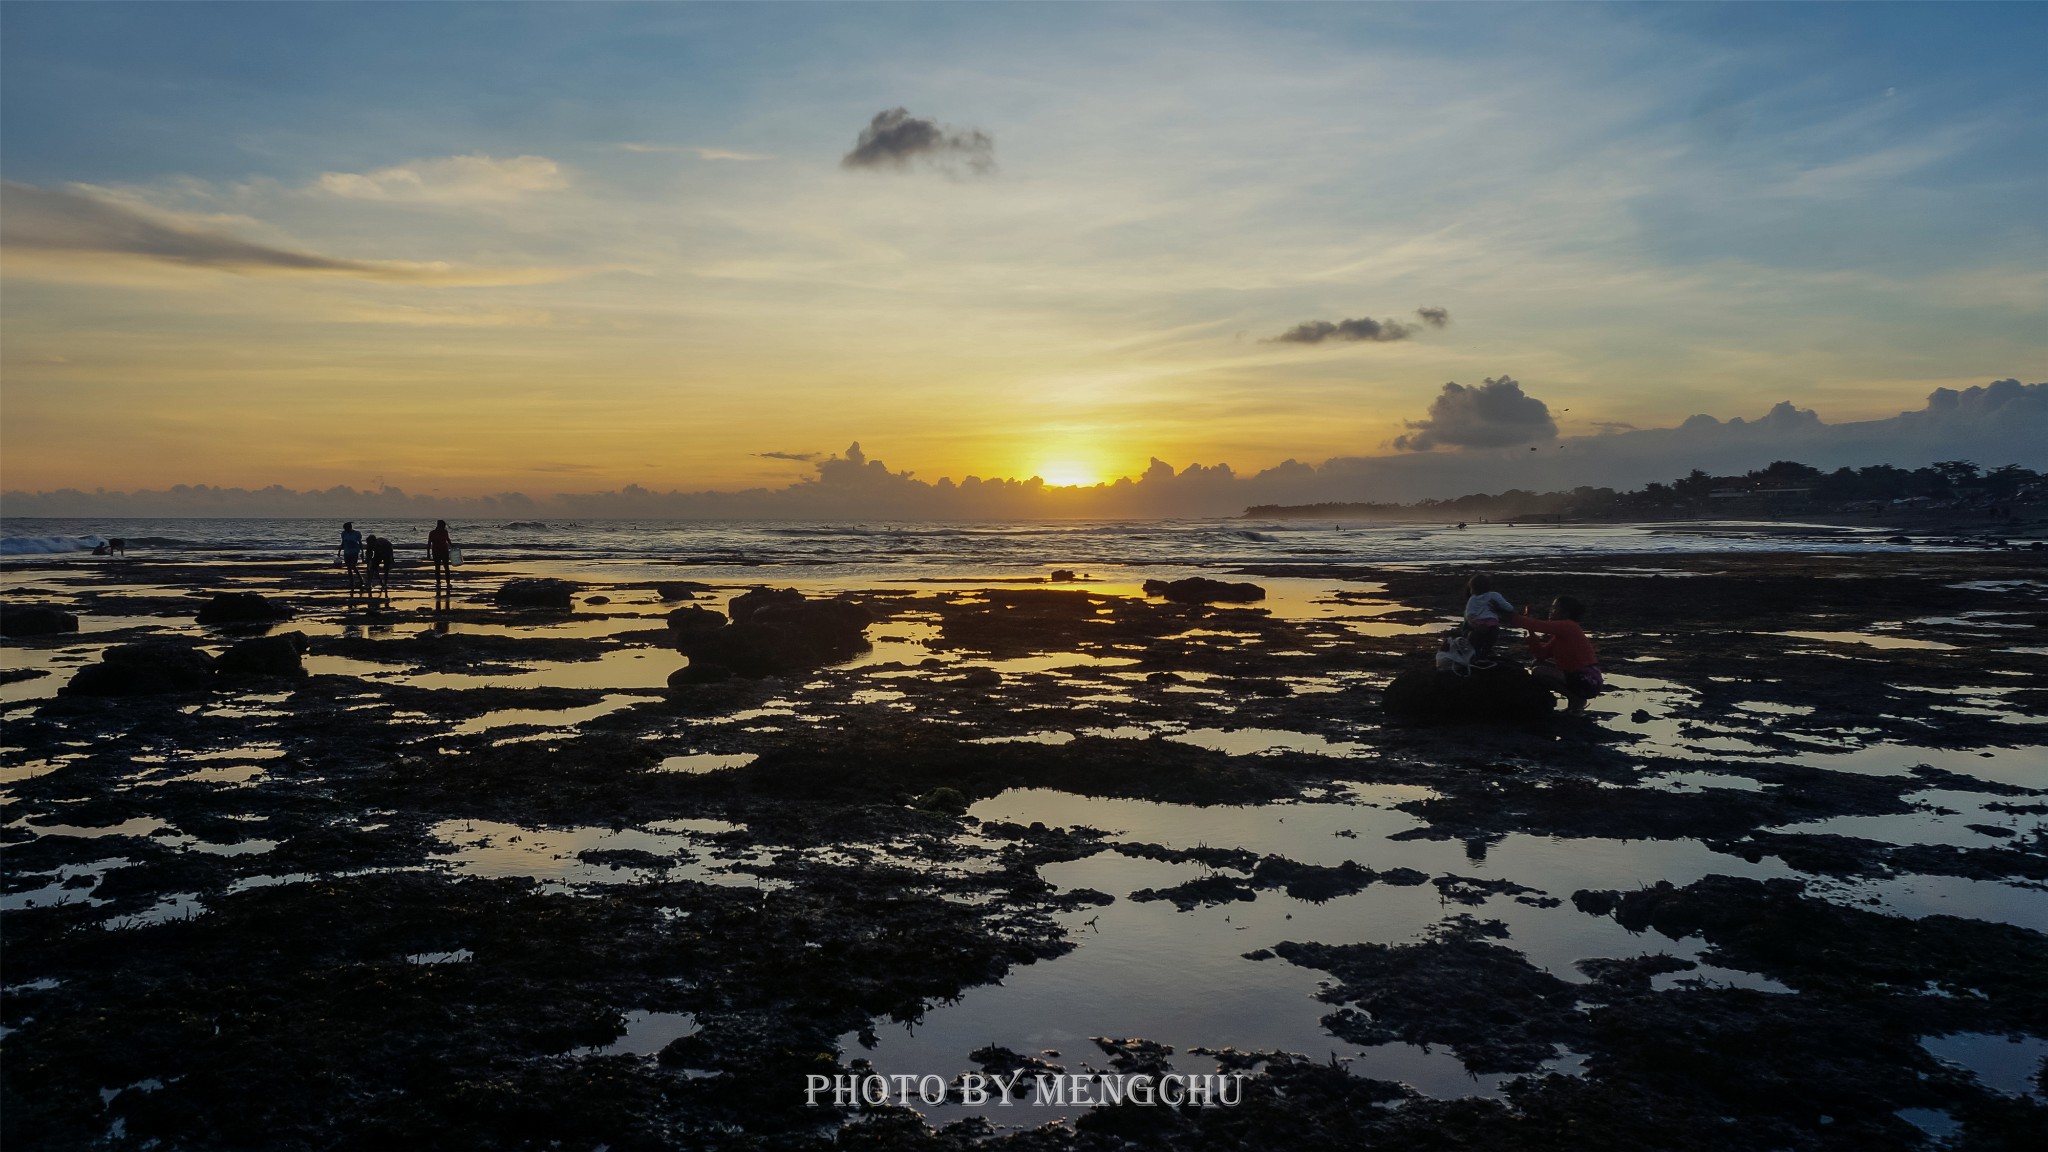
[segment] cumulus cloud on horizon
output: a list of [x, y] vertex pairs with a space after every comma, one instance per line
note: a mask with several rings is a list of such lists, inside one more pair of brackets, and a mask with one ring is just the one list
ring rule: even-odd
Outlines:
[[1480, 386], [1469, 387], [1447, 382], [1432, 403], [1425, 420], [1407, 422], [1412, 433], [1395, 438], [1392, 446], [1399, 451], [1428, 451], [1439, 446], [1466, 448], [1494, 448], [1514, 446], [1556, 437], [1558, 429], [1544, 401], [1523, 393], [1520, 383], [1505, 375], [1498, 378], [1486, 378]]
[[923, 162], [946, 171], [963, 169], [977, 176], [994, 171], [993, 138], [980, 129], [962, 129], [943, 125], [932, 119], [912, 116], [905, 108], [898, 107], [878, 112], [859, 135], [855, 147], [842, 157], [841, 166], [850, 169], [887, 169], [906, 170], [915, 162]]
[[1318, 344], [1329, 341], [1385, 343], [1404, 340], [1420, 332], [1424, 326], [1443, 330], [1450, 322], [1449, 310], [1439, 307], [1423, 307], [1416, 310], [1420, 324], [1410, 324], [1392, 319], [1378, 320], [1366, 317], [1336, 321], [1316, 320], [1304, 322], [1265, 342], [1278, 343]]
[[2011, 463], [2048, 469], [2048, 384], [2005, 379], [1983, 386], [1932, 391], [1923, 407], [1880, 420], [1833, 423], [1785, 401], [1757, 419], [1696, 416], [1677, 426], [1570, 437], [1559, 451], [1532, 453], [1520, 448], [1330, 458], [1319, 465], [1292, 460], [1246, 475], [1222, 463], [1178, 468], [1155, 458], [1142, 474], [1086, 488], [1059, 488], [1035, 479], [922, 480], [869, 457], [856, 442], [846, 452], [810, 461], [812, 473], [781, 487], [728, 491], [655, 491], [635, 484], [604, 492], [443, 497], [410, 494], [398, 489], [304, 491], [188, 486], [141, 492], [9, 491], [3, 496], [11, 517], [310, 515], [502, 516], [540, 512], [615, 517], [686, 518], [953, 519], [1059, 517], [1231, 516], [1253, 505], [1357, 501], [1401, 502], [1517, 488], [1546, 492], [1584, 485], [1628, 487], [1675, 478], [1694, 468], [1730, 475], [1788, 458], [1825, 469], [1888, 463], [1911, 468], [1942, 460], [1969, 459], [1989, 468]]
[[202, 222], [156, 211], [75, 188], [55, 189], [7, 181], [0, 183], [0, 245], [14, 253], [73, 260], [119, 258], [246, 275], [324, 275], [398, 283], [462, 285], [545, 283], [577, 274], [569, 269], [461, 269], [444, 262], [346, 259], [245, 240]]

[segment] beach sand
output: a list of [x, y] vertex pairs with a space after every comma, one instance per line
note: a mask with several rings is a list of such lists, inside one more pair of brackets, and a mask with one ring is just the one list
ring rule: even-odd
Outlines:
[[[1903, 1148], [1951, 1134], [1975, 1147], [2020, 1147], [2048, 1126], [2048, 558], [2033, 552], [1574, 556], [1493, 564], [1495, 583], [1520, 604], [1580, 596], [1611, 684], [1586, 715], [1522, 724], [1397, 725], [1378, 702], [1393, 675], [1424, 666], [1462, 601], [1453, 574], [1414, 565], [1236, 568], [1268, 591], [1259, 604], [1184, 605], [1142, 595], [1143, 570], [1054, 585], [1027, 571], [931, 583], [720, 577], [686, 600], [663, 600], [652, 583], [583, 581], [573, 610], [508, 610], [489, 598], [516, 567], [471, 563], [439, 610], [414, 567], [388, 610], [350, 603], [325, 565], [65, 557], [9, 563], [6, 599], [75, 611], [81, 631], [7, 640], [0, 675], [6, 966], [4, 1134], [10, 1147], [322, 1148], [1075, 1147]], [[1215, 1071], [1251, 1072], [1237, 1107], [807, 1107], [811, 1075]], [[767, 585], [856, 602], [874, 618], [855, 657], [783, 677], [669, 684], [688, 664], [664, 617]], [[223, 680], [210, 691], [114, 698], [57, 693], [113, 644], [189, 636], [213, 653], [262, 633], [306, 635], [305, 676]], [[271, 626], [195, 624], [209, 596], [254, 591], [295, 610]]]

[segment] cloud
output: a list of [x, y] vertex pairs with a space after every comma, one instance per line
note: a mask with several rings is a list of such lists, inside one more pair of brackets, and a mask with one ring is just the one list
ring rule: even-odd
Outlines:
[[1392, 342], [1406, 339], [1420, 332], [1422, 326], [1441, 329], [1450, 323], [1449, 310], [1439, 307], [1422, 307], [1415, 311], [1422, 325], [1409, 324], [1391, 319], [1379, 320], [1364, 317], [1333, 322], [1322, 320], [1308, 321], [1263, 342], [1276, 343], [1318, 344], [1332, 340], [1351, 342]]
[[1444, 385], [1424, 420], [1407, 423], [1416, 434], [1397, 437], [1392, 446], [1401, 451], [1427, 451], [1441, 445], [1469, 448], [1494, 448], [1518, 445], [1557, 436], [1557, 426], [1543, 401], [1524, 394], [1519, 383], [1506, 376], [1485, 379], [1481, 386], [1468, 388], [1453, 382]]
[[751, 454], [757, 457], [762, 458], [807, 463], [815, 461], [822, 455], [816, 452], [795, 453], [782, 451], [770, 451]]
[[611, 517], [859, 519], [1226, 517], [1253, 505], [1356, 501], [1401, 502], [1507, 489], [1566, 490], [1582, 485], [1629, 487], [1671, 479], [1693, 468], [1729, 476], [1787, 458], [1825, 469], [1882, 463], [1915, 469], [1939, 460], [1970, 459], [1986, 466], [2048, 467], [2048, 385], [2008, 379], [1964, 389], [1936, 389], [1922, 408], [1875, 421], [1828, 423], [1813, 412], [1783, 402], [1755, 420], [1695, 416], [1679, 426], [1573, 437], [1564, 452], [1531, 453], [1519, 446], [1457, 453], [1406, 452], [1390, 456], [1333, 458], [1317, 466], [1292, 459], [1250, 475], [1224, 464], [1175, 467], [1155, 458], [1142, 474], [1084, 488], [1055, 487], [1036, 479], [981, 478], [922, 480], [867, 456], [856, 443], [843, 454], [810, 461], [813, 474], [781, 487], [732, 491], [658, 492], [635, 484], [604, 492], [531, 496], [513, 491], [478, 497], [410, 495], [398, 489], [304, 491], [186, 486], [138, 492], [10, 491], [0, 495], [12, 516], [497, 516], [537, 512]]
[[772, 159], [772, 155], [745, 152], [721, 148], [661, 144], [638, 142], [626, 142], [619, 145], [620, 150], [636, 153], [671, 154], [692, 154], [703, 160], [722, 161], [760, 161]]
[[972, 173], [983, 176], [994, 169], [992, 136], [977, 129], [955, 129], [932, 120], [910, 116], [906, 109], [899, 107], [877, 113], [859, 136], [855, 147], [842, 158], [841, 167], [872, 169], [906, 169], [917, 159], [949, 171], [962, 164]]
[[502, 159], [476, 154], [412, 161], [366, 173], [331, 172], [320, 175], [315, 187], [329, 194], [349, 199], [438, 204], [507, 203], [533, 193], [564, 190], [569, 180], [557, 162], [540, 156], [525, 155]]
[[[13, 182], [0, 182], [0, 244], [17, 256], [25, 254], [69, 261], [115, 258], [246, 275], [326, 275], [387, 282], [453, 285], [546, 283], [580, 273], [570, 269], [459, 269], [442, 262], [352, 260], [248, 241], [194, 221], [93, 195], [78, 189], [51, 189]], [[23, 271], [18, 261], [8, 271]]]

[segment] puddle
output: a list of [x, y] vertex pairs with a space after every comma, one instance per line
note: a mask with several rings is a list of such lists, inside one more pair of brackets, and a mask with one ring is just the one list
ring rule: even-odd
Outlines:
[[1793, 631], [1769, 634], [1791, 638], [1845, 644], [1856, 644], [1883, 649], [1906, 649], [1940, 651], [1955, 650], [1960, 646], [1941, 642], [1915, 639], [1878, 633], [1813, 631]]
[[758, 759], [755, 753], [692, 753], [667, 757], [652, 770], [660, 772], [672, 772], [690, 774], [701, 774], [746, 766]]
[[1948, 1035], [1923, 1037], [1921, 1043], [1935, 1058], [1967, 1070], [1988, 1089], [2007, 1095], [2041, 1099], [2041, 1092], [2036, 1080], [2048, 1055], [2048, 1039], [2030, 1036], [1986, 1033], [1957, 1033]]
[[672, 1041], [697, 1033], [698, 1029], [694, 1016], [689, 1013], [672, 1013], [630, 1009], [624, 1013], [625, 1027], [623, 1034], [609, 1045], [585, 1050], [587, 1055], [629, 1055], [645, 1057], [655, 1056]]
[[1236, 756], [1265, 755], [1291, 751], [1331, 757], [1350, 757], [1366, 754], [1369, 750], [1366, 745], [1347, 742], [1333, 742], [1318, 734], [1275, 729], [1193, 729], [1163, 736], [1168, 740], [1193, 745]]
[[[571, 891], [580, 885], [635, 883], [659, 877], [733, 886], [780, 887], [781, 883], [768, 881], [706, 861], [713, 848], [704, 837], [737, 829], [738, 825], [712, 819], [680, 819], [656, 822], [643, 828], [614, 829], [593, 827], [537, 828], [487, 821], [450, 820], [435, 825], [431, 833], [455, 850], [438, 858], [459, 873], [487, 877], [528, 877], [540, 882], [544, 891]], [[608, 862], [607, 853], [623, 854]]]
[[519, 725], [564, 729], [640, 702], [641, 697], [622, 695], [608, 695], [598, 703], [575, 708], [559, 709], [510, 709], [493, 712], [461, 722], [452, 730], [458, 734], [471, 734], [498, 728]]

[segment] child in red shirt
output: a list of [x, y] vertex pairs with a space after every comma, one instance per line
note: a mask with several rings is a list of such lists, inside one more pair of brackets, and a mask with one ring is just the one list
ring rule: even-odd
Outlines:
[[1547, 619], [1532, 618], [1527, 609], [1513, 620], [1514, 625], [1529, 630], [1528, 647], [1537, 660], [1531, 671], [1545, 685], [1567, 699], [1569, 712], [1584, 711], [1585, 701], [1603, 689], [1604, 682], [1594, 647], [1578, 622], [1584, 611], [1583, 605], [1573, 596], [1560, 596], [1553, 602]]

